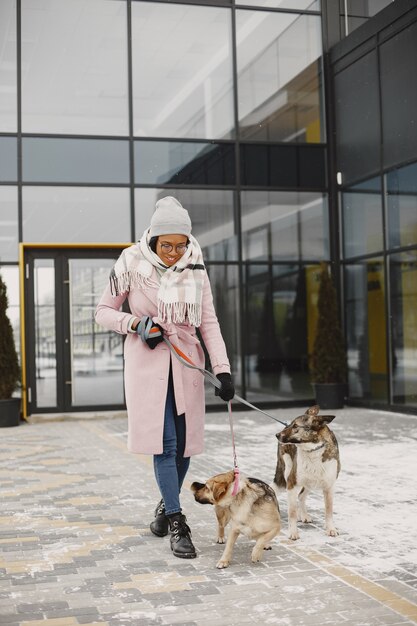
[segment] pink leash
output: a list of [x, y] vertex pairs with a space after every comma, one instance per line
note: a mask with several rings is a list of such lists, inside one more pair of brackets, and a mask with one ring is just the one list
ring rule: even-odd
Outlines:
[[238, 467], [236, 449], [234, 435], [233, 422], [231, 401], [228, 401], [228, 405], [229, 421], [231, 433], [233, 454], [234, 462], [234, 481], [232, 493], [232, 496], [234, 496], [238, 493], [239, 487], [239, 479], [240, 471]]

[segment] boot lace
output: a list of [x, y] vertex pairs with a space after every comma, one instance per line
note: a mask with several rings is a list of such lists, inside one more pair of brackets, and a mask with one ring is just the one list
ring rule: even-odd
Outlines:
[[164, 502], [162, 499], [158, 504], [155, 510], [155, 516], [165, 514], [165, 507]]
[[174, 535], [177, 540], [181, 537], [186, 537], [190, 538], [191, 534], [191, 531], [188, 525], [187, 525], [185, 517], [183, 519], [175, 520], [173, 521], [172, 526], [172, 532]]

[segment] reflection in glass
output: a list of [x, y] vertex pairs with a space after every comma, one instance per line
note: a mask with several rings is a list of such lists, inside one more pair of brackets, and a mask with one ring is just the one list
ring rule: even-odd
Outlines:
[[4, 282], [6, 283], [7, 291], [8, 307], [6, 313], [12, 326], [17, 354], [20, 360], [20, 313], [19, 304], [20, 300], [19, 293], [19, 268], [16, 266], [0, 266], [0, 273]]
[[111, 242], [130, 242], [130, 204], [129, 189], [125, 188], [59, 187], [37, 187], [23, 186], [23, 236], [25, 242], [74, 242], [78, 243], [87, 242], [98, 243]]
[[382, 259], [368, 259], [345, 267], [345, 301], [346, 323], [346, 339], [348, 354], [348, 371], [349, 397], [387, 401], [388, 388], [387, 371], [386, 318], [385, 308], [384, 269]]
[[235, 0], [236, 5], [242, 5], [263, 6], [267, 8], [277, 8], [281, 9], [286, 8], [296, 10], [298, 9], [303, 10], [320, 11], [320, 0], [250, 0]]
[[18, 206], [17, 187], [11, 186], [0, 186], [0, 262], [12, 262], [18, 260]]
[[167, 184], [230, 185], [235, 183], [234, 166], [234, 146], [229, 144], [220, 144], [196, 142], [135, 141], [135, 183], [146, 184]]
[[17, 181], [17, 139], [14, 137], [0, 137], [0, 182], [13, 182]]
[[241, 138], [259, 140], [316, 143], [323, 140], [323, 128], [321, 122], [321, 78], [320, 59], [322, 52], [320, 16], [245, 10], [238, 10], [236, 14], [237, 20], [237, 52], [239, 119]]
[[23, 138], [22, 142], [23, 156], [22, 160], [23, 170], [23, 178], [24, 182], [103, 183], [129, 183], [129, 148], [128, 141], [80, 139], [32, 138]]
[[0, 5], [0, 83], [1, 87], [0, 94], [0, 132], [17, 132], [17, 59], [16, 8], [16, 4], [15, 0], [1, 0]]
[[231, 47], [231, 12], [228, 8], [159, 3], [155, 2], [133, 2], [132, 8], [133, 84], [134, 110], [134, 135], [139, 136], [197, 138], [215, 139], [231, 137], [233, 132], [232, 56]]
[[[209, 265], [207, 269], [211, 285], [215, 309], [225, 343], [231, 367], [234, 383], [237, 389], [237, 393], [240, 393], [241, 384], [240, 335], [238, 269], [237, 265]], [[222, 404], [218, 397], [214, 396], [212, 385], [206, 385], [207, 404]]]
[[145, 229], [149, 227], [151, 217], [154, 211], [155, 204], [160, 198], [171, 195], [178, 199], [185, 208], [189, 211], [192, 222], [192, 233], [197, 239], [203, 251], [205, 261], [218, 261], [237, 260], [237, 238], [235, 232], [233, 196], [233, 192], [228, 190], [196, 189], [158, 189], [144, 188], [135, 190], [135, 210], [136, 238], [140, 239]]
[[128, 135], [127, 28], [127, 3], [116, 0], [83, 0], [43, 2], [36, 0], [22, 0], [22, 126], [24, 132], [45, 132], [50, 133]]
[[246, 191], [241, 193], [243, 258], [257, 261], [268, 260], [318, 260], [327, 259], [329, 255], [329, 244], [327, 206], [326, 198], [323, 194], [311, 192], [286, 192]]
[[389, 247], [397, 247], [417, 244], [417, 163], [389, 172], [386, 176], [388, 229]]
[[393, 255], [390, 260], [391, 306], [391, 322], [393, 349], [392, 367], [393, 371], [393, 399], [394, 403], [402, 404], [417, 407], [417, 269], [417, 251], [412, 251], [402, 254]]
[[111, 259], [69, 259], [70, 297], [71, 357], [72, 406], [99, 405], [115, 405], [124, 403], [123, 386], [123, 341], [121, 336], [116, 333], [106, 330], [96, 324], [94, 320], [94, 313], [97, 303], [107, 284], [110, 270], [115, 262]]
[[383, 246], [382, 202], [380, 180], [376, 178], [351, 187], [342, 193], [343, 237], [345, 258], [371, 253], [382, 250]]
[[57, 377], [56, 344], [55, 301], [55, 263], [53, 259], [34, 259], [34, 308], [35, 330], [35, 364], [36, 398], [38, 408], [53, 407], [57, 405]]
[[[341, 3], [341, 31], [346, 36], [352, 32], [391, 3], [393, 0], [348, 0]], [[345, 11], [345, 6], [347, 9], [347, 15]]]
[[314, 341], [317, 315], [318, 266], [255, 265], [247, 264], [245, 268], [245, 306], [247, 313], [247, 352], [245, 356], [245, 368], [248, 399], [252, 401], [267, 400], [287, 400], [313, 397], [308, 364]]

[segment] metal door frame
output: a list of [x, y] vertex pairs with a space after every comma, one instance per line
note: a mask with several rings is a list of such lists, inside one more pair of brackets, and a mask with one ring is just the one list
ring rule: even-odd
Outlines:
[[[71, 389], [65, 383], [71, 376], [69, 352], [64, 349], [64, 336], [69, 336], [70, 326], [69, 303], [69, 290], [65, 288], [65, 283], [68, 287], [68, 258], [86, 258], [90, 256], [108, 258], [108, 253], [115, 250], [119, 254], [122, 249], [132, 245], [128, 243], [96, 244], [42, 243], [20, 243], [19, 249], [20, 299], [21, 331], [21, 373], [22, 413], [25, 420], [31, 414], [34, 407], [36, 413], [44, 413], [92, 411], [102, 407], [92, 405], [71, 407]], [[33, 261], [37, 258], [55, 258], [55, 286], [60, 290], [55, 293], [57, 305], [55, 309], [56, 332], [57, 336], [56, 349], [57, 364], [61, 363], [62, 367], [57, 367], [57, 403], [56, 407], [36, 408], [36, 387], [33, 386], [34, 376], [34, 311], [30, 305], [34, 300]], [[113, 410], [121, 409], [120, 405], [106, 406], [104, 410]], [[62, 340], [57, 341], [60, 335]]]

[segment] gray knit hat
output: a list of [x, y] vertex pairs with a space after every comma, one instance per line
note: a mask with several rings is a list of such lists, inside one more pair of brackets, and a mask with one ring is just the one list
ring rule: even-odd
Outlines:
[[178, 200], [171, 196], [167, 196], [159, 200], [155, 206], [155, 211], [152, 216], [150, 226], [150, 237], [172, 234], [178, 234], [190, 236], [192, 227], [190, 217], [187, 210], [183, 208]]

